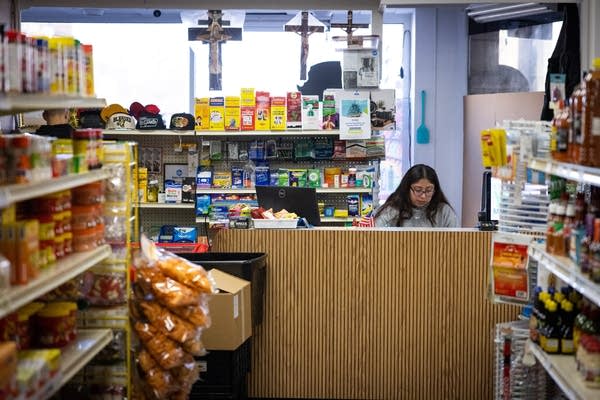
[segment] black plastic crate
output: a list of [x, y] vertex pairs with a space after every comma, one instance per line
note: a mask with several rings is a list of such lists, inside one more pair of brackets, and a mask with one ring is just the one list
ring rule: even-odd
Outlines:
[[206, 269], [216, 268], [230, 274], [251, 282], [251, 295], [252, 325], [255, 326], [260, 324], [263, 320], [264, 296], [266, 281], [266, 276], [267, 254], [263, 253], [185, 253], [177, 254], [181, 257], [202, 266]]
[[233, 351], [220, 351], [215, 350], [211, 351], [205, 356], [195, 358], [196, 362], [200, 365], [200, 379], [193, 385], [189, 399], [199, 398], [200, 399], [212, 398], [216, 399], [247, 398], [247, 383], [246, 379], [247, 375], [250, 370], [251, 360], [251, 339], [247, 339], [240, 347]]

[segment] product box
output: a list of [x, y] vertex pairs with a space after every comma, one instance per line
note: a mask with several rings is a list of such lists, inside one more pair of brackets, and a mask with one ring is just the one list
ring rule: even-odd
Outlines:
[[301, 117], [303, 130], [317, 130], [321, 129], [321, 119], [322, 121], [320, 104], [318, 95], [302, 95], [302, 113]]
[[181, 181], [175, 180], [165, 180], [165, 203], [182, 203], [182, 185]]
[[195, 194], [196, 184], [195, 186], [196, 179], [193, 177], [185, 177], [182, 181], [182, 203], [194, 203], [195, 199]]
[[236, 96], [226, 96], [225, 99], [225, 130], [230, 131], [239, 131], [241, 122], [240, 117], [240, 97]]
[[251, 310], [251, 291], [250, 282], [226, 273], [217, 269], [211, 269], [209, 272], [220, 292], [211, 296], [209, 302], [209, 311], [211, 318], [211, 326], [202, 333], [202, 340], [207, 350], [235, 350], [252, 335]]
[[371, 105], [371, 126], [373, 130], [391, 130], [395, 129], [395, 120], [396, 106], [395, 89], [374, 89], [370, 91]]
[[363, 216], [367, 216], [371, 214], [373, 210], [373, 198], [371, 194], [361, 194], [360, 209], [360, 215]]
[[213, 131], [223, 131], [225, 128], [225, 110], [224, 97], [211, 97], [209, 100], [209, 105], [210, 123], [209, 130]]
[[251, 130], [255, 130], [256, 106], [256, 102], [254, 88], [241, 88], [240, 95], [240, 105], [241, 117], [240, 126], [241, 130], [246, 131]]
[[301, 92], [287, 92], [286, 106], [287, 112], [287, 129], [291, 130], [298, 129], [302, 129], [302, 96]]
[[195, 106], [194, 110], [195, 114], [195, 131], [209, 130], [210, 124], [209, 98], [195, 98]]
[[367, 152], [366, 145], [364, 140], [346, 140], [346, 158], [367, 158]]
[[270, 108], [270, 92], [258, 91], [256, 93], [256, 111], [255, 126], [255, 130], [260, 131], [265, 131], [271, 129]]
[[271, 98], [271, 116], [270, 129], [279, 131], [287, 129], [286, 104], [286, 98], [284, 97], [275, 96]]
[[336, 102], [334, 94], [324, 94], [323, 98], [322, 115], [322, 130], [332, 130], [339, 129], [339, 116], [336, 110]]

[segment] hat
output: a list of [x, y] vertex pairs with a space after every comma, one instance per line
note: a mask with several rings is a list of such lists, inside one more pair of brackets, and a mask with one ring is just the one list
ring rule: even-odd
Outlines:
[[126, 114], [129, 112], [125, 108], [118, 104], [111, 104], [107, 106], [100, 112], [101, 119], [106, 122], [110, 116], [116, 113], [122, 113]]
[[101, 117], [101, 111], [98, 109], [89, 109], [85, 110], [79, 110], [79, 128], [104, 128], [104, 122]]
[[139, 119], [139, 117], [144, 108], [144, 107], [141, 103], [137, 102], [133, 102], [130, 106], [129, 108], [130, 114], [134, 116], [137, 119]]
[[195, 120], [193, 115], [186, 113], [176, 113], [178, 114], [173, 114], [170, 121], [170, 125], [169, 129], [176, 130], [194, 130], [195, 126]]
[[123, 130], [131, 130], [135, 129], [136, 125], [136, 120], [131, 115], [121, 112], [117, 112], [119, 113], [112, 114], [108, 119], [106, 123], [106, 129]]
[[142, 111], [138, 119], [137, 123], [136, 128], [140, 130], [155, 130], [166, 129], [166, 127], [163, 120], [162, 115], [149, 113], [145, 111]]

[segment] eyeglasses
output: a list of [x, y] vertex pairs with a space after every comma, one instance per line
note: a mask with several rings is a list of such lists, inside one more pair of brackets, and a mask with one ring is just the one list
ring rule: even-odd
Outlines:
[[418, 187], [412, 187], [411, 185], [411, 191], [417, 196], [423, 196], [421, 195], [429, 196], [433, 195], [434, 191], [435, 193], [435, 188], [431, 187], [426, 189]]

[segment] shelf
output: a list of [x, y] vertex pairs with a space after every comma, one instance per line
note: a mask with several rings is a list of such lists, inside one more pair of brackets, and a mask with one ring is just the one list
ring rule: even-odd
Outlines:
[[13, 286], [0, 293], [0, 318], [54, 289], [107, 258], [112, 255], [111, 248], [107, 245], [103, 245], [96, 249], [88, 252], [76, 253], [66, 257], [55, 264], [41, 271], [38, 277], [25, 285]]
[[196, 204], [192, 203], [136, 203], [133, 207], [148, 209], [188, 209], [186, 208], [194, 209]]
[[112, 329], [83, 329], [78, 331], [76, 340], [61, 350], [60, 365], [57, 375], [51, 379], [35, 393], [32, 397], [28, 397], [28, 400], [35, 399], [41, 400], [50, 398], [63, 386], [71, 380], [74, 375], [78, 372], [96, 356], [106, 345], [110, 343], [113, 337]]
[[355, 218], [361, 218], [359, 217], [350, 217], [344, 218], [326, 217], [321, 217], [320, 220], [323, 223], [351, 223], [353, 222]]
[[[197, 188], [196, 191], [197, 194], [255, 194], [254, 188]], [[371, 193], [372, 189], [370, 188], [356, 187], [354, 188], [316, 188], [316, 193], [341, 193], [339, 194], [348, 193]]]
[[569, 399], [574, 400], [588, 400], [600, 398], [600, 389], [592, 389], [584, 385], [583, 379], [577, 371], [575, 355], [553, 355], [545, 353], [539, 346], [533, 343], [529, 343], [529, 348], [535, 357], [541, 364]]
[[294, 137], [303, 136], [307, 137], [330, 136], [339, 136], [339, 130], [328, 131], [324, 130], [285, 130], [281, 131], [197, 131], [195, 135], [203, 138], [220, 137], [229, 137], [239, 139], [249, 139], [261, 137], [279, 137], [283, 138], [288, 137]]
[[195, 132], [188, 130], [166, 130], [168, 129], [160, 130], [110, 130], [106, 129], [102, 131], [104, 136], [121, 136], [132, 137], [155, 136], [167, 137], [190, 136], [195, 136]]
[[48, 109], [73, 108], [102, 108], [106, 106], [106, 100], [98, 98], [60, 95], [42, 94], [30, 93], [32, 94], [0, 94], [0, 114], [5, 115], [32, 111]]
[[559, 278], [596, 304], [600, 306], [600, 285], [593, 282], [588, 278], [580, 273], [579, 269], [576, 264], [566, 257], [562, 257], [549, 254], [545, 251], [542, 245], [538, 244], [531, 244], [528, 251], [531, 257], [539, 262]]
[[100, 169], [85, 173], [75, 174], [34, 183], [24, 184], [14, 184], [0, 187], [0, 209], [14, 203], [38, 197], [52, 193], [80, 186], [86, 184], [106, 179], [110, 176], [109, 169]]
[[574, 181], [600, 186], [600, 168], [589, 167], [573, 164], [557, 162], [558, 161], [539, 159], [535, 158], [528, 162], [528, 168], [540, 171]]

